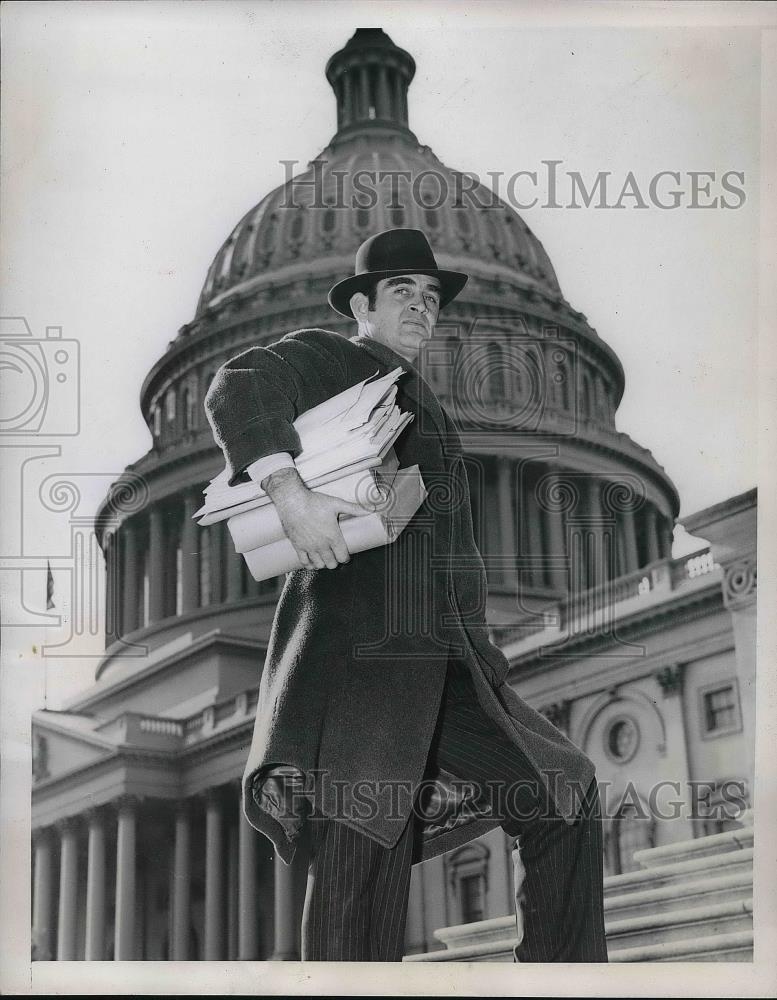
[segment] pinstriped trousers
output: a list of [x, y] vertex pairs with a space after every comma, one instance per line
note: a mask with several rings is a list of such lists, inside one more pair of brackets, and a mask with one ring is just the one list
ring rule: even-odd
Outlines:
[[[482, 711], [466, 667], [451, 660], [428, 761], [488, 790], [492, 805], [509, 835], [517, 837], [524, 877], [517, 888], [517, 903], [522, 909], [523, 936], [513, 953], [516, 962], [607, 962], [603, 907], [603, 868], [598, 788], [594, 779], [573, 825], [556, 815], [531, 764]], [[396, 846], [387, 848], [342, 823], [316, 815], [313, 820], [308, 890], [304, 907], [302, 933], [302, 960], [343, 961], [402, 961], [411, 870], [414, 816], [413, 812]]]

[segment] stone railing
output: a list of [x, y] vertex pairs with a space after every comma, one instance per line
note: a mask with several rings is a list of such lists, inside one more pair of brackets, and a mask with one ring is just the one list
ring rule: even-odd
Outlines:
[[585, 631], [599, 631], [606, 621], [610, 622], [621, 613], [628, 613], [639, 608], [640, 602], [654, 602], [717, 570], [710, 548], [706, 547], [677, 559], [664, 559], [595, 587], [577, 592], [539, 612], [541, 620], [529, 620], [526, 625], [495, 627], [491, 630], [492, 639], [510, 655], [559, 639], [566, 635], [578, 635]]

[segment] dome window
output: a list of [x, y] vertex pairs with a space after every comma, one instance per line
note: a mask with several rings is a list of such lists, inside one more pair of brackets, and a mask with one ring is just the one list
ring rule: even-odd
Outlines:
[[327, 233], [332, 232], [335, 228], [336, 216], [333, 208], [329, 207], [324, 213], [322, 220], [322, 230]]
[[304, 226], [304, 216], [302, 212], [298, 212], [295, 216], [291, 224], [290, 237], [294, 240], [299, 240], [303, 234]]
[[370, 214], [368, 210], [364, 208], [359, 208], [356, 212], [356, 223], [358, 228], [363, 229], [368, 228], [370, 221]]
[[166, 418], [168, 422], [172, 422], [175, 418], [176, 412], [176, 399], [174, 390], [171, 387], [168, 391], [165, 397], [165, 404]]
[[391, 210], [390, 218], [392, 225], [396, 227], [403, 227], [405, 220], [404, 208], [395, 208]]
[[458, 228], [463, 235], [469, 235], [471, 231], [471, 226], [469, 217], [466, 208], [458, 211], [456, 215]]
[[262, 245], [265, 250], [269, 250], [274, 247], [277, 225], [277, 216], [273, 213], [269, 218], [263, 234]]
[[430, 208], [426, 208], [424, 213], [427, 226], [431, 229], [437, 229], [439, 225], [439, 219], [436, 210]]

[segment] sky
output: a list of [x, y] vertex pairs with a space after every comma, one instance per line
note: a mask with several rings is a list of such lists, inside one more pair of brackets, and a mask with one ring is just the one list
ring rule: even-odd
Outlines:
[[[37, 439], [59, 454], [38, 453], [20, 486], [22, 449], [3, 449], [5, 498], [18, 516], [6, 521], [4, 548], [38, 559], [38, 571], [26, 574], [25, 587], [41, 593], [40, 559], [66, 551], [71, 532], [55, 503], [41, 509], [39, 482], [69, 475], [81, 495], [76, 514], [88, 520], [112, 480], [147, 451], [151, 440], [138, 406], [141, 380], [194, 310], [210, 261], [237, 220], [285, 177], [280, 160], [299, 159], [301, 169], [324, 148], [336, 129], [334, 97], [324, 77], [324, 65], [358, 28], [380, 26], [417, 61], [409, 96], [410, 127], [448, 166], [480, 175], [537, 171], [539, 204], [520, 212], [551, 256], [563, 293], [614, 350], [625, 368], [626, 387], [615, 425], [653, 453], [678, 488], [682, 517], [756, 485], [758, 417], [757, 389], [761, 45], [754, 13], [741, 13], [732, 29], [720, 4], [702, 26], [682, 26], [688, 7], [662, 5], [659, 17], [629, 5], [258, 3], [206, 3], [6, 3], [3, 12], [2, 179], [2, 316], [26, 318], [34, 338], [45, 339], [47, 326], [62, 327], [62, 337], [79, 342], [80, 430], [71, 436]], [[616, 198], [630, 172], [644, 197], [660, 170], [680, 173], [681, 206], [635, 208], [627, 197], [622, 208], [568, 207], [568, 173], [575, 171], [590, 185], [603, 170]], [[691, 171], [712, 172], [711, 196], [724, 194], [720, 178], [731, 170], [742, 176], [738, 208], [690, 207]], [[544, 162], [560, 160], [559, 208], [547, 207]], [[9, 535], [18, 528], [24, 539], [20, 547]]]

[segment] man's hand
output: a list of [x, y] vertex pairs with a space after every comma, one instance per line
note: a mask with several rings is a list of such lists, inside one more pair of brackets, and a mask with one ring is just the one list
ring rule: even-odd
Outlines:
[[339, 564], [348, 562], [350, 558], [338, 521], [338, 514], [363, 515], [373, 512], [355, 503], [312, 491], [307, 488], [295, 468], [283, 468], [274, 472], [262, 481], [261, 485], [273, 501], [285, 532], [295, 549], [303, 567], [309, 569], [337, 568]]

